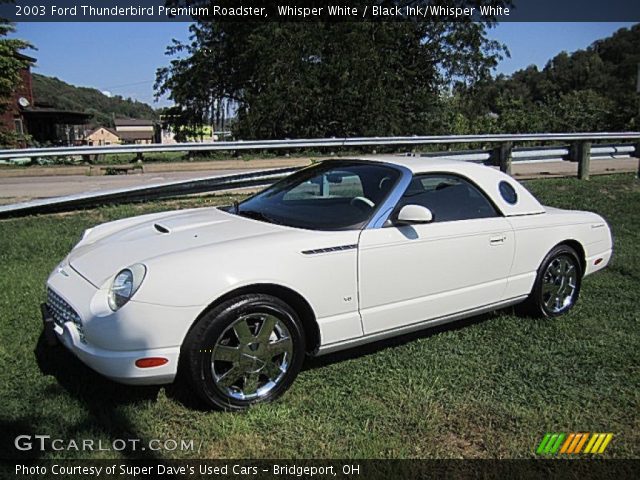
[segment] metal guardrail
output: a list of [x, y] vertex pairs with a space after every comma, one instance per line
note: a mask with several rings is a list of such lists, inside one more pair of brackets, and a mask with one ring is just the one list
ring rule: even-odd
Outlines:
[[[535, 147], [513, 148], [511, 155], [512, 162], [516, 163], [521, 162], [547, 162], [554, 161], [573, 160], [572, 155], [572, 148], [569, 146], [551, 146], [549, 147]], [[495, 150], [479, 149], [477, 150], [432, 152], [424, 152], [419, 155], [423, 157], [451, 158], [456, 160], [487, 164], [493, 164]], [[629, 157], [637, 153], [635, 144], [608, 144], [591, 146], [590, 151], [590, 156], [597, 159], [608, 158], [620, 158]]]
[[6, 218], [25, 215], [63, 211], [113, 203], [141, 201], [201, 193], [269, 185], [295, 171], [300, 167], [289, 167], [278, 169], [210, 177], [172, 182], [167, 183], [117, 189], [98, 192], [88, 192], [66, 196], [35, 200], [7, 205], [0, 205], [0, 218]]
[[559, 141], [566, 142], [616, 140], [629, 140], [640, 141], [640, 132], [603, 132], [599, 133], [562, 133], [528, 134], [473, 135], [439, 136], [370, 137], [283, 140], [215, 142], [205, 143], [150, 144], [142, 145], [127, 145], [64, 147], [0, 150], [0, 160], [5, 159], [31, 158], [63, 156], [134, 153], [139, 154], [158, 152], [180, 152], [257, 150], [338, 147], [383, 146], [403, 146], [437, 144], [450, 144], [483, 143], [498, 144], [506, 142], [546, 142]]
[[[497, 148], [471, 151], [430, 152], [422, 155], [454, 158], [459, 160], [498, 165], [501, 170], [511, 174], [511, 162], [567, 160], [578, 162], [578, 176], [583, 179], [589, 177], [589, 164], [591, 157], [640, 156], [640, 131], [615, 133], [493, 135], [438, 136], [418, 137], [371, 137], [332, 139], [235, 142], [217, 142], [208, 144], [186, 143], [171, 145], [136, 145], [8, 150], [0, 150], [0, 158], [23, 158], [48, 156], [85, 155], [105, 153], [141, 153], [159, 151], [234, 150], [281, 148], [338, 147], [376, 145], [400, 145], [485, 143], [498, 144]], [[294, 167], [281, 169], [220, 176], [99, 192], [91, 192], [55, 198], [35, 200], [16, 204], [0, 206], [0, 218], [58, 211], [118, 202], [154, 199], [256, 186], [267, 185], [298, 169]], [[512, 148], [515, 141], [573, 142], [569, 146], [565, 145], [546, 147]], [[639, 142], [634, 144], [592, 145], [592, 141], [603, 140], [634, 140]]]

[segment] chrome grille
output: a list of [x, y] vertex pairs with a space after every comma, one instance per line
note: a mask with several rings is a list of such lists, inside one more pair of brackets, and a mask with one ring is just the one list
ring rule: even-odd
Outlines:
[[66, 301], [51, 289], [47, 288], [47, 307], [55, 323], [60, 326], [63, 326], [65, 322], [71, 322], [76, 326], [80, 339], [84, 343], [86, 343], [82, 323], [79, 315]]

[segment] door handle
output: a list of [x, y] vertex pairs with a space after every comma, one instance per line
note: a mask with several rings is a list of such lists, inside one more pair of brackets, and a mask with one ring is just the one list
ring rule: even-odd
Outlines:
[[499, 236], [490, 238], [489, 242], [491, 246], [492, 245], [495, 246], [503, 244], [506, 240], [506, 235], [501, 235], [503, 236]]

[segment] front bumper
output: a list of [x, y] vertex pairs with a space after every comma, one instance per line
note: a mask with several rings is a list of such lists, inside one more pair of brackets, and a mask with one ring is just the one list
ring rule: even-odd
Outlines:
[[[115, 381], [122, 383], [144, 385], [171, 383], [175, 378], [179, 354], [179, 349], [172, 348], [121, 352], [101, 349], [93, 347], [82, 342], [77, 328], [70, 321], [60, 325], [53, 320], [46, 302], [41, 307], [45, 338], [49, 345], [61, 343], [84, 363], [97, 372]], [[167, 364], [162, 366], [142, 369], [135, 366], [135, 360], [148, 357], [163, 357], [169, 360]]]
[[[46, 338], [49, 342], [57, 340], [88, 366], [97, 372], [119, 383], [146, 385], [171, 383], [176, 375], [181, 344], [191, 324], [197, 315], [193, 309], [172, 307], [130, 302], [117, 312], [111, 312], [106, 305], [106, 291], [94, 287], [70, 267], [66, 266], [55, 270], [48, 279], [47, 288], [71, 310], [74, 315], [62, 315], [46, 304], [41, 308]], [[164, 365], [148, 368], [136, 367], [136, 360], [150, 357], [161, 357], [169, 360]]]
[[597, 253], [586, 258], [586, 266], [584, 275], [589, 275], [606, 267], [609, 263], [611, 259], [613, 253], [612, 249], [608, 249]]

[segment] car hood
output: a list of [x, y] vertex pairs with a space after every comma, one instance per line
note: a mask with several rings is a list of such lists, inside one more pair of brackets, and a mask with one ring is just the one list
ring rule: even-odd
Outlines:
[[231, 214], [215, 208], [202, 208], [193, 210], [169, 212], [165, 214], [153, 215], [104, 224], [95, 228], [73, 249], [68, 258], [70, 266], [98, 288], [122, 269], [136, 263], [142, 263], [155, 257], [174, 253], [204, 246], [220, 244], [246, 238], [285, 232], [290, 228], [250, 219]]

